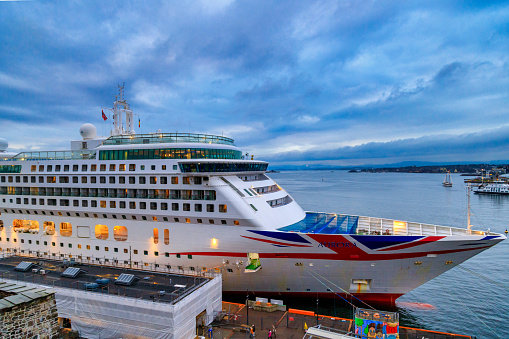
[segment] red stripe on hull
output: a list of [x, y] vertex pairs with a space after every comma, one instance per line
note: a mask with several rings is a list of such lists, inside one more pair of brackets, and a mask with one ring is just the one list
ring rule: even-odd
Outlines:
[[[329, 292], [272, 292], [258, 291], [254, 292], [250, 291], [249, 293], [251, 300], [256, 296], [267, 298], [272, 298], [276, 299], [287, 298], [312, 298], [329, 299], [340, 298], [333, 293]], [[401, 294], [392, 294], [370, 293], [364, 293], [360, 294], [352, 294], [357, 298], [368, 304], [394, 307], [397, 298], [403, 295]], [[245, 298], [247, 291], [223, 291], [223, 296], [230, 296], [239, 297], [243, 296]], [[338, 293], [341, 297], [349, 301], [359, 306], [363, 306], [361, 302], [344, 293]]]
[[[379, 253], [370, 254], [363, 252], [356, 254], [326, 253], [286, 253], [282, 254], [278, 253], [259, 253], [259, 258], [282, 258], [280, 257], [299, 259], [311, 259], [336, 260], [359, 261], [393, 260], [398, 259], [403, 259], [424, 257], [430, 254], [442, 254], [457, 253], [484, 249], [492, 247], [492, 245], [473, 248], [467, 248], [451, 250], [432, 251], [407, 253], [379, 254]], [[230, 252], [180, 252], [180, 254], [185, 255], [207, 256], [224, 257], [234, 257], [245, 258], [248, 253]]]

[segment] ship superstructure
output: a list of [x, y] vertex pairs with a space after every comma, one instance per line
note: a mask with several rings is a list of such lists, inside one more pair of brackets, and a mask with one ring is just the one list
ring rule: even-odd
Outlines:
[[79, 131], [84, 140], [71, 142], [71, 151], [29, 152], [0, 156], [0, 246], [0, 251], [92, 262], [96, 264], [164, 271], [175, 270], [194, 274], [212, 268], [223, 273], [223, 291], [234, 293], [259, 292], [265, 295], [331, 296], [335, 293], [353, 293], [363, 300], [393, 303], [396, 298], [503, 240], [505, 236], [493, 233], [387, 219], [330, 213], [304, 212], [289, 194], [265, 173], [268, 163], [244, 156], [232, 139], [221, 136], [186, 133], [166, 133], [134, 134], [133, 115], [121, 92], [114, 104], [114, 127], [110, 138], [97, 138], [95, 126], [84, 124]]

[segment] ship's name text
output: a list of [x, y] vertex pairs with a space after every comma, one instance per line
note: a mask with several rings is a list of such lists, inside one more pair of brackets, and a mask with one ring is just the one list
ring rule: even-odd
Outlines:
[[320, 242], [318, 246], [319, 247], [338, 248], [342, 248], [357, 247], [356, 243], [346, 242]]

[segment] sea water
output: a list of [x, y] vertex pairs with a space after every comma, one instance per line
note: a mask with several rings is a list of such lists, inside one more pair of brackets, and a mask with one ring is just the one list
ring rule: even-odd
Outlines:
[[[269, 175], [291, 194], [304, 210], [378, 217], [465, 228], [467, 227], [467, 199], [465, 177], [452, 173], [453, 187], [442, 187], [445, 174], [403, 173], [350, 173], [346, 171], [324, 171], [286, 171]], [[399, 298], [396, 303], [401, 325], [438, 331], [470, 335], [480, 338], [509, 338], [509, 241], [505, 240], [460, 265], [474, 273], [456, 267]], [[471, 194], [471, 208], [473, 229], [503, 233], [509, 226], [509, 196]], [[351, 308], [338, 298], [334, 302], [320, 301], [320, 313], [351, 318]], [[288, 300], [287, 305], [315, 310], [312, 305], [300, 304], [298, 300]]]

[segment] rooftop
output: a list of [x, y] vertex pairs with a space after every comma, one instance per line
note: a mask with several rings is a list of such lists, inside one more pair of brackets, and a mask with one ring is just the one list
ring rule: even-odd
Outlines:
[[[60, 261], [38, 258], [32, 258], [12, 256], [0, 260], [0, 279], [7, 279], [58, 287], [86, 290], [85, 284], [95, 283], [97, 279], [110, 279], [110, 282], [98, 287], [95, 293], [103, 293], [153, 301], [174, 304], [210, 280], [209, 278], [165, 273], [143, 271], [131, 269], [105, 267], [97, 265], [72, 263], [78, 268], [84, 271], [75, 278], [68, 278], [60, 276], [67, 267]], [[113, 283], [122, 273], [135, 275], [139, 279], [130, 286], [121, 286]], [[14, 271], [15, 267], [23, 261], [35, 263], [34, 267], [27, 272]], [[43, 269], [45, 274], [40, 274]]]
[[39, 288], [33, 287], [28, 287], [23, 285], [0, 281], [0, 311], [4, 311], [16, 306], [17, 305], [50, 295], [56, 293], [50, 289]]

